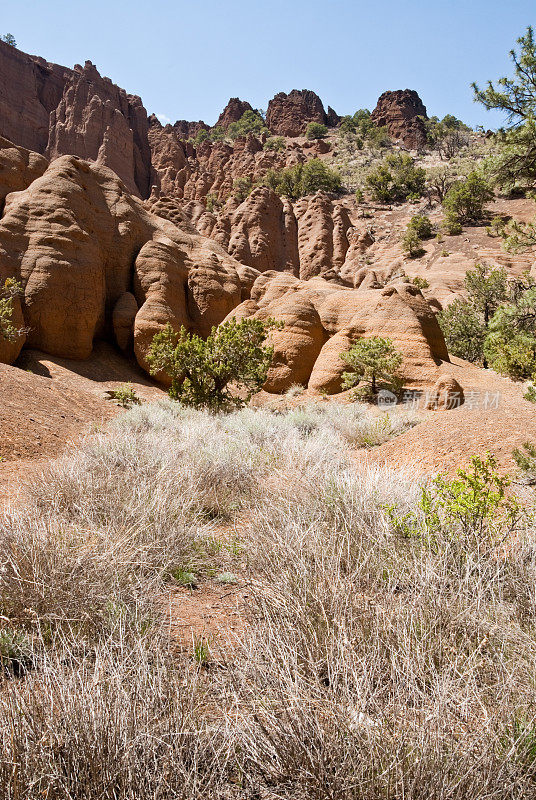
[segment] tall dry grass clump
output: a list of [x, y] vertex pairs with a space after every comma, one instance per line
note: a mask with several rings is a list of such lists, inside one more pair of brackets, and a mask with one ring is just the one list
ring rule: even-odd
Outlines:
[[[371, 467], [359, 451], [403, 430], [412, 420], [369, 415], [362, 407], [321, 404], [278, 414], [248, 409], [226, 416], [212, 416], [168, 403], [134, 408], [46, 471], [31, 487], [29, 506], [4, 515], [0, 524], [0, 651], [5, 679], [0, 684], [0, 798], [99, 798], [129, 800], [161, 797], [382, 799], [533, 798], [536, 784], [536, 592], [536, 540], [531, 510], [514, 505], [490, 460], [475, 462], [467, 476], [423, 486], [396, 469]], [[159, 620], [157, 598], [176, 567], [184, 565], [208, 576], [225, 561], [250, 581], [246, 623], [227, 659], [215, 662], [177, 651]], [[222, 529], [240, 536], [237, 550], [216, 547]]]

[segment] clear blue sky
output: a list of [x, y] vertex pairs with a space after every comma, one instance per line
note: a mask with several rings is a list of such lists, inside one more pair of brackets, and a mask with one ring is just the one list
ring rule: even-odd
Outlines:
[[314, 90], [340, 114], [352, 113], [359, 107], [373, 108], [377, 98], [385, 89], [414, 88], [420, 93], [430, 115], [452, 113], [471, 124], [497, 127], [502, 120], [473, 103], [470, 81], [482, 82], [509, 72], [508, 52], [528, 24], [536, 24], [536, 0], [308, 0], [143, 0], [33, 0], [0, 0], [0, 32], [13, 34], [22, 50], [68, 66], [91, 59], [102, 73], [127, 90], [141, 96], [147, 110], [171, 119], [203, 119], [211, 125], [231, 95], [249, 100], [253, 106], [265, 109], [270, 98], [277, 92], [306, 87]]

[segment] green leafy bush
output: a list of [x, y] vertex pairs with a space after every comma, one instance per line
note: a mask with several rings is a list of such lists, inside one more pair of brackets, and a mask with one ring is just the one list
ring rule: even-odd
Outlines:
[[422, 246], [422, 240], [416, 230], [408, 225], [408, 227], [402, 238], [402, 248], [405, 254], [410, 258], [417, 258], [423, 255], [425, 251]]
[[212, 193], [210, 193], [205, 197], [206, 209], [209, 212], [213, 212], [217, 211], [221, 208], [222, 204], [217, 195]]
[[236, 178], [233, 184], [233, 195], [239, 202], [243, 202], [251, 193], [254, 187], [252, 179], [248, 176], [244, 177]]
[[409, 155], [402, 153], [390, 153], [385, 158], [383, 162], [367, 176], [366, 183], [376, 201], [388, 203], [405, 201], [411, 196], [422, 196], [425, 187], [426, 173], [424, 169], [416, 166], [414, 161]]
[[22, 287], [19, 282], [13, 279], [7, 279], [4, 284], [3, 288], [0, 292], [0, 337], [8, 341], [15, 341], [21, 334], [23, 330], [14, 326], [13, 323], [14, 298], [22, 293]]
[[340, 191], [341, 185], [341, 179], [339, 174], [325, 165], [323, 161], [316, 158], [283, 170], [268, 170], [262, 182], [279, 194], [294, 199], [311, 194], [319, 190], [327, 191], [331, 193]]
[[351, 367], [351, 371], [343, 373], [343, 388], [348, 389], [353, 387], [363, 380], [370, 383], [370, 392], [373, 398], [377, 392], [378, 380], [390, 387], [399, 388], [401, 378], [398, 371], [403, 359], [402, 354], [397, 351], [390, 339], [378, 337], [362, 338], [355, 342], [349, 350], [340, 354], [340, 358]]
[[[529, 442], [523, 442], [522, 449], [516, 448], [512, 451], [512, 457], [520, 470], [527, 483], [529, 478], [531, 483], [532, 482], [536, 481], [536, 446]], [[536, 400], [531, 401], [535, 402]]]
[[232, 140], [240, 137], [244, 137], [251, 133], [258, 135], [265, 133], [269, 134], [269, 131], [265, 124], [264, 120], [258, 111], [251, 110], [247, 110], [238, 121], [233, 123], [228, 127], [227, 134]]
[[420, 513], [411, 512], [401, 517], [393, 507], [388, 509], [391, 521], [398, 533], [408, 538], [420, 540], [422, 544], [437, 552], [444, 545], [455, 542], [462, 545], [463, 550], [480, 542], [494, 546], [497, 530], [496, 523], [500, 523], [501, 534], [513, 529], [520, 515], [520, 507], [516, 499], [506, 495], [506, 490], [510, 483], [509, 477], [501, 477], [497, 470], [497, 459], [488, 452], [483, 459], [477, 456], [471, 458], [472, 470], [458, 469], [456, 478], [452, 479], [440, 474], [430, 485], [423, 487], [419, 504]]
[[464, 283], [467, 293], [467, 299], [458, 299], [438, 314], [438, 320], [444, 335], [448, 350], [454, 355], [475, 362], [482, 362], [487, 367], [487, 359], [484, 348], [492, 317], [507, 297], [507, 277], [504, 269], [490, 268], [478, 263], [473, 270], [467, 271]]
[[470, 223], [480, 221], [484, 216], [484, 205], [493, 198], [493, 194], [485, 178], [477, 172], [473, 171], [469, 173], [465, 179], [457, 182], [450, 187], [443, 201], [443, 206], [445, 210], [447, 226], [450, 225], [456, 228], [463, 223]]
[[131, 384], [127, 383], [118, 387], [117, 389], [109, 390], [108, 393], [111, 399], [115, 400], [118, 404], [124, 408], [129, 408], [135, 405], [139, 405], [141, 401]]
[[268, 138], [264, 144], [262, 149], [275, 151], [280, 152], [286, 149], [286, 141], [284, 137], [280, 136], [274, 136]]
[[168, 324], [161, 332], [155, 335], [151, 344], [148, 359], [152, 374], [165, 373], [171, 378], [170, 396], [184, 404], [196, 408], [206, 408], [213, 411], [225, 411], [245, 405], [254, 393], [259, 390], [265, 382], [274, 349], [264, 344], [270, 330], [282, 327], [282, 323], [277, 323], [273, 320], [263, 321], [249, 317], [239, 322], [232, 319], [213, 329], [206, 341], [182, 327], [178, 333]]
[[421, 290], [428, 288], [429, 288], [430, 284], [429, 283], [426, 279], [419, 276], [415, 276], [411, 281], [412, 284]]
[[314, 122], [310, 122], [307, 126], [306, 131], [306, 135], [307, 139], [311, 140], [316, 139], [322, 139], [326, 137], [328, 132], [328, 127], [320, 123]]
[[11, 33], [8, 33], [1, 36], [0, 39], [7, 44], [13, 47], [16, 47], [17, 45], [15, 38]]
[[421, 214], [419, 215], [414, 215], [408, 224], [408, 230], [411, 229], [416, 232], [420, 239], [425, 240], [431, 238], [433, 235], [434, 230], [433, 225], [428, 216]]

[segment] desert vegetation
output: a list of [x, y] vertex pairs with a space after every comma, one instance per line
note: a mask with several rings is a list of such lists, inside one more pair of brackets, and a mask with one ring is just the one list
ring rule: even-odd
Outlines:
[[[534, 784], [534, 654], [536, 536], [531, 518], [507, 491], [507, 481], [497, 475], [493, 458], [476, 459], [467, 471], [420, 486], [408, 475], [386, 467], [355, 468], [353, 450], [378, 444], [413, 423], [406, 415], [378, 416], [359, 405], [307, 404], [282, 414], [250, 409], [214, 416], [169, 401], [135, 407], [31, 481], [27, 505], [2, 514], [0, 597], [2, 615], [0, 716], [2, 797], [11, 798], [255, 797], [265, 793], [288, 797], [391, 798], [532, 797]], [[173, 585], [187, 592], [219, 575], [249, 584], [243, 627], [229, 639], [227, 653], [213, 654], [210, 640], [172, 641], [161, 602]]]

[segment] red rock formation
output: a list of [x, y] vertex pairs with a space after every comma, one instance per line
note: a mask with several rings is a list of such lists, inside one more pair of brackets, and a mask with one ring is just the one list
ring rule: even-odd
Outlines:
[[[140, 201], [126, 192], [124, 185], [110, 169], [84, 161], [74, 156], [61, 156], [25, 189], [7, 195], [0, 225], [0, 284], [8, 277], [15, 277], [23, 286], [22, 311], [17, 297], [14, 320], [27, 326], [27, 344], [58, 356], [83, 359], [89, 356], [95, 337], [115, 335], [119, 347], [128, 347], [132, 338], [139, 363], [147, 369], [146, 353], [153, 336], [166, 322], [189, 327], [204, 336], [229, 313], [247, 294], [252, 282], [250, 275], [245, 274], [246, 292], [242, 292], [241, 277], [244, 269], [215, 242], [200, 235], [187, 222], [178, 227], [149, 213]], [[13, 361], [24, 340], [17, 342], [17, 349], [0, 350], [0, 358]], [[12, 174], [0, 172], [0, 186], [4, 176], [12, 183]], [[23, 182], [26, 166], [22, 157], [20, 167]]]
[[106, 78], [101, 77], [90, 61], [84, 68], [78, 66], [72, 70], [26, 54], [0, 41], [0, 135], [20, 146], [52, 158], [65, 154], [72, 154], [89, 158], [110, 167], [120, 175], [130, 190], [144, 197], [148, 196], [150, 189], [150, 152], [147, 134], [147, 115], [139, 97], [129, 95]]
[[92, 63], [87, 61], [83, 68], [77, 66], [66, 82], [61, 99], [56, 109], [51, 113], [49, 138], [46, 154], [51, 160], [68, 153], [110, 167], [123, 181], [130, 192], [147, 197], [150, 189], [150, 152], [147, 140], [147, 117], [140, 98], [129, 96], [106, 78], [102, 78]]
[[404, 368], [407, 386], [433, 386], [439, 378], [438, 362], [448, 360], [447, 349], [435, 315], [416, 287], [401, 283], [380, 289], [354, 290], [332, 284], [320, 278], [302, 281], [284, 273], [267, 272], [258, 277], [251, 290], [251, 297], [230, 314], [238, 319], [253, 316], [261, 319], [274, 318], [285, 322], [282, 329], [271, 334], [274, 355], [265, 386], [266, 391], [284, 392], [294, 383], [300, 383], [315, 391], [325, 391], [331, 394], [341, 390], [342, 374], [347, 367], [339, 354], [348, 349], [360, 337], [377, 335], [388, 336], [404, 355]]
[[209, 126], [201, 120], [196, 122], [183, 120], [177, 120], [172, 126], [179, 138], [187, 139], [196, 137], [200, 130], [209, 130]]
[[372, 114], [372, 120], [379, 127], [387, 127], [390, 137], [403, 143], [406, 147], [414, 149], [423, 145], [426, 140], [426, 135], [424, 123], [419, 117], [427, 118], [427, 110], [416, 91], [405, 89], [407, 90], [388, 91], [382, 94], [379, 99], [377, 105]]
[[316, 122], [328, 125], [338, 124], [338, 118], [332, 108], [328, 116], [325, 111], [322, 102], [315, 92], [308, 90], [298, 90], [294, 89], [288, 94], [280, 92], [269, 102], [266, 117], [266, 125], [273, 134], [292, 137], [296, 137], [304, 134], [307, 122]]
[[216, 125], [217, 126], [227, 130], [230, 124], [238, 121], [246, 111], [253, 110], [249, 102], [240, 100], [239, 98], [235, 97], [236, 98], [231, 98], [217, 120]]

